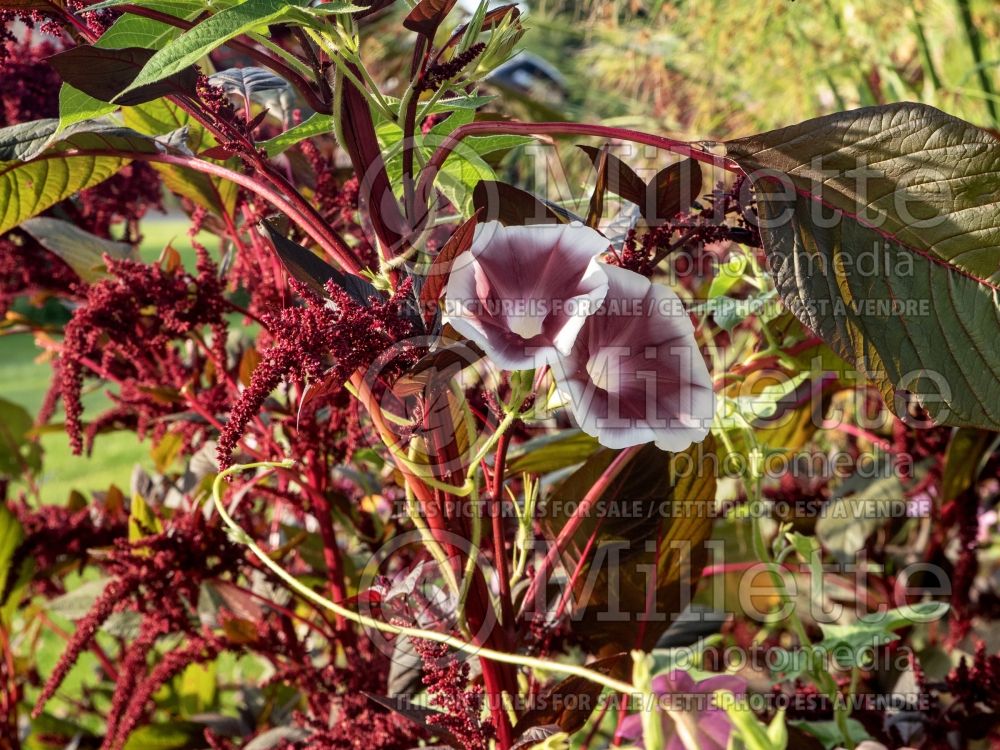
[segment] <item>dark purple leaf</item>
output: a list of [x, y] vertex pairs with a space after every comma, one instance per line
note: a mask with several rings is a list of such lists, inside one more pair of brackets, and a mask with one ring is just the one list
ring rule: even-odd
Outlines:
[[[597, 703], [604, 687], [592, 681], [576, 676], [570, 676], [553, 685], [534, 698], [536, 706], [523, 713], [513, 730], [516, 737], [522, 739], [534, 730], [554, 725], [558, 730], [571, 734], [583, 727]], [[588, 664], [588, 669], [623, 680], [628, 677], [626, 667], [629, 661], [627, 653], [619, 653]]]
[[[607, 187], [609, 191], [642, 207], [646, 200], [647, 183], [624, 162], [608, 152], [607, 157], [608, 167], [607, 171], [608, 175]], [[601, 149], [591, 146], [577, 145], [587, 155], [596, 166], [600, 157]]]
[[669, 166], [657, 173], [649, 184], [647, 198], [644, 204], [640, 204], [641, 211], [648, 224], [655, 226], [668, 222], [681, 212], [689, 209], [700, 194], [702, 187], [702, 175], [700, 165], [692, 159], [686, 159]]
[[404, 27], [425, 37], [429, 40], [433, 40], [435, 34], [441, 23], [456, 4], [457, 0], [421, 0], [406, 17], [403, 22]]
[[47, 59], [59, 74], [63, 81], [96, 99], [126, 106], [133, 106], [165, 96], [179, 94], [196, 95], [197, 73], [194, 67], [188, 67], [159, 81], [138, 88], [116, 99], [119, 94], [129, 86], [156, 51], [137, 47], [118, 49], [106, 49], [88, 45], [79, 45]]
[[370, 298], [383, 299], [381, 293], [368, 281], [358, 276], [345, 273], [328, 264], [311, 251], [284, 237], [266, 220], [260, 224], [266, 231], [280, 259], [290, 274], [316, 294], [322, 297], [328, 296], [324, 286], [330, 280], [362, 306], [368, 306]]
[[473, 203], [483, 220], [497, 220], [506, 225], [522, 226], [522, 225], [559, 223], [569, 221], [566, 217], [558, 213], [546, 202], [525, 191], [506, 183], [484, 180], [477, 184], [473, 192]]
[[419, 303], [425, 322], [428, 327], [432, 324], [436, 315], [438, 298], [447, 281], [451, 266], [455, 258], [471, 246], [480, 213], [478, 210], [469, 220], [462, 224], [448, 240], [431, 264], [426, 280], [420, 292]]
[[[574, 585], [576, 608], [571, 614], [576, 632], [595, 648], [609, 645], [617, 650], [651, 649], [690, 594], [691, 576], [702, 569], [707, 553], [705, 544], [711, 532], [716, 480], [712, 469], [714, 444], [711, 438], [690, 448], [678, 465], [687, 467], [683, 474], [674, 475], [672, 457], [651, 444], [643, 447], [611, 483], [590, 516], [585, 516], [562, 551], [563, 568], [573, 573], [577, 568], [593, 534], [597, 538]], [[569, 512], [575, 508], [620, 452], [602, 448], [556, 489], [540, 520], [546, 537], [554, 541], [569, 519]], [[607, 619], [608, 611], [622, 612], [622, 617]], [[598, 558], [593, 551], [602, 549], [608, 554]], [[653, 617], [646, 616], [651, 604]]]
[[346, 78], [343, 83], [342, 125], [344, 137], [344, 144], [360, 182], [359, 202], [363, 213], [369, 216], [374, 230], [382, 244], [392, 252], [399, 248], [403, 235], [407, 233], [405, 220], [389, 182], [367, 100], [361, 92]]

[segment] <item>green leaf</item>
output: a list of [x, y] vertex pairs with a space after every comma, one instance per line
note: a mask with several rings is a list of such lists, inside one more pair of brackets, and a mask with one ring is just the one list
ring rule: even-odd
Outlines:
[[246, 106], [256, 104], [267, 110], [270, 116], [278, 118], [284, 123], [288, 123], [296, 103], [296, 95], [290, 83], [280, 76], [265, 68], [251, 66], [240, 68], [231, 68], [217, 72], [209, 77], [211, 83], [220, 87], [228, 94], [234, 94], [242, 98]]
[[[796, 720], [787, 722], [789, 726], [794, 727], [818, 739], [826, 750], [831, 750], [844, 744], [844, 738], [835, 721]], [[851, 739], [856, 745], [871, 738], [864, 727], [857, 719], [847, 719], [846, 723]]]
[[193, 722], [170, 722], [151, 724], [141, 727], [132, 732], [124, 746], [124, 750], [181, 750], [188, 747], [195, 741], [203, 736], [204, 726]]
[[103, 150], [153, 153], [161, 147], [152, 139], [108, 121], [91, 121], [80, 123], [56, 134], [58, 122], [55, 118], [25, 123], [0, 129], [0, 234], [80, 191], [96, 185], [114, 174], [131, 161], [127, 156], [98, 156], [74, 153], [68, 150]]
[[1000, 141], [982, 130], [928, 106], [908, 103], [861, 109], [819, 118], [787, 128], [728, 142], [728, 155], [752, 176], [762, 224], [762, 238], [776, 286], [788, 309], [878, 387], [891, 410], [904, 417], [916, 401], [936, 423], [1000, 430], [1000, 351], [995, 336], [1000, 317]]
[[947, 449], [940, 493], [943, 500], [955, 499], [970, 489], [983, 469], [988, 458], [997, 447], [1000, 437], [995, 432], [960, 427], [952, 436]]
[[76, 621], [85, 617], [110, 582], [110, 578], [102, 578], [88, 581], [75, 587], [46, 603], [47, 610], [51, 613]]
[[[566, 544], [562, 556], [562, 567], [571, 574], [580, 563], [593, 534], [596, 538], [574, 584], [575, 606], [571, 613], [575, 631], [595, 647], [608, 645], [622, 651], [634, 648], [650, 649], [691, 596], [691, 578], [699, 573], [707, 556], [705, 544], [711, 534], [715, 493], [714, 441], [710, 438], [680, 454], [668, 454], [648, 444], [626, 465]], [[602, 449], [557, 487], [540, 512], [540, 521], [547, 539], [556, 539], [575, 509], [620, 452]]]
[[154, 513], [141, 495], [135, 493], [132, 497], [128, 525], [128, 536], [130, 542], [136, 542], [149, 535], [163, 532], [163, 527], [161, 521]]
[[235, 37], [250, 32], [259, 27], [290, 19], [299, 8], [307, 4], [306, 0], [246, 0], [240, 4], [227, 8], [196, 25], [168, 44], [152, 57], [122, 94], [159, 81], [197, 63], [201, 58]]
[[[180, 35], [181, 29], [163, 22], [127, 13], [117, 19], [101, 36], [95, 43], [95, 47], [105, 49], [116, 49], [128, 47], [137, 47], [153, 50], [159, 49], [170, 40]], [[106, 115], [116, 110], [117, 106], [88, 95], [68, 84], [63, 82], [59, 95], [60, 130], [77, 122]], [[204, 4], [198, 0], [152, 0], [134, 4], [187, 20], [194, 20], [204, 9]]]
[[259, 143], [260, 147], [264, 148], [269, 158], [273, 158], [301, 141], [317, 136], [332, 133], [334, 122], [332, 116], [319, 113], [315, 113], [304, 121], [297, 125], [270, 139]]
[[749, 750], [783, 750], [787, 741], [787, 734], [782, 738], [780, 730], [785, 728], [783, 713], [779, 713], [776, 717], [780, 722], [779, 728], [775, 732], [780, 743], [772, 742], [770, 727], [764, 725], [755, 715], [745, 699], [735, 701], [726, 701], [723, 705], [737, 735], [744, 746]]
[[111, 241], [94, 235], [79, 228], [70, 222], [60, 219], [38, 216], [22, 222], [21, 228], [36, 239], [45, 248], [60, 258], [78, 274], [81, 279], [89, 283], [99, 280], [107, 275], [103, 258], [104, 253], [116, 259], [124, 259], [135, 255], [133, 247], [129, 243]]
[[[950, 606], [943, 602], [924, 602], [916, 605], [909, 605], [884, 612], [862, 616], [854, 623], [844, 625], [838, 624], [819, 624], [825, 638], [816, 647], [829, 653], [840, 667], [847, 668], [855, 666], [864, 667], [863, 657], [872, 656], [872, 650], [900, 638], [893, 631], [916, 624], [923, 624], [943, 619]], [[846, 665], [843, 659], [848, 656], [854, 660]]]
[[178, 694], [180, 699], [183, 715], [192, 716], [210, 711], [213, 707], [215, 702], [217, 689], [217, 663], [213, 661], [205, 664], [193, 663], [188, 665], [178, 679]]
[[[11, 569], [11, 564], [15, 553], [24, 538], [24, 532], [21, 524], [15, 515], [7, 508], [6, 504], [0, 504], [0, 592], [6, 591], [8, 584], [8, 579], [11, 574], [20, 577], [20, 571]], [[0, 601], [0, 605], [7, 605], [8, 601]], [[15, 595], [10, 599], [17, 599]]]
[[[868, 537], [892, 517], [894, 505], [904, 502], [903, 487], [898, 477], [893, 475], [872, 481], [868, 485], [848, 496], [836, 496], [825, 508], [822, 516], [816, 523], [815, 533], [822, 544], [841, 562], [853, 560], [864, 547]], [[848, 482], [846, 487], [839, 488], [839, 494], [852, 490]]]
[[[133, 107], [123, 108], [122, 114], [125, 124], [139, 132], [154, 136], [166, 134], [181, 128], [186, 128], [188, 147], [196, 154], [218, 145], [216, 141], [206, 129], [181, 108], [166, 100], [158, 100]], [[220, 216], [234, 212], [238, 188], [234, 183], [175, 165], [153, 163], [153, 167], [159, 172], [167, 189]]]
[[577, 429], [568, 429], [534, 438], [511, 449], [508, 458], [507, 470], [512, 475], [522, 472], [544, 474], [585, 462], [599, 447], [596, 439]]
[[22, 478], [41, 469], [41, 449], [37, 442], [29, 439], [34, 425], [31, 415], [21, 406], [5, 399], [0, 398], [0, 475], [16, 478]]
[[737, 284], [741, 281], [748, 264], [748, 256], [740, 254], [732, 257], [719, 267], [718, 275], [712, 280], [708, 294], [709, 300], [726, 294]]

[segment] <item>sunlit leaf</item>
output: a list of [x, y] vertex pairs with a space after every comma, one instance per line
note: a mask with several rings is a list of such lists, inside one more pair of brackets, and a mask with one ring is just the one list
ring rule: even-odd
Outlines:
[[829, 115], [786, 128], [729, 142], [728, 153], [752, 178], [762, 223], [761, 234], [777, 288], [788, 309], [877, 386], [890, 409], [900, 417], [921, 406], [935, 423], [1000, 430], [1000, 351], [995, 337], [1000, 314], [1000, 142], [989, 133], [923, 104], [894, 104]]

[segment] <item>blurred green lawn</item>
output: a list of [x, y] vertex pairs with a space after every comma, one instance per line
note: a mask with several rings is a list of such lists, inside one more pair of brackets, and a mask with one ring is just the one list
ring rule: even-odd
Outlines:
[[[63, 504], [73, 488], [85, 492], [107, 489], [112, 482], [127, 492], [132, 471], [136, 463], [151, 467], [148, 442], [140, 443], [132, 432], [105, 433], [96, 438], [93, 456], [72, 456], [65, 433], [60, 429], [54, 428], [40, 436], [44, 452], [43, 471], [39, 482], [44, 502], [54, 504]], [[48, 364], [36, 362], [40, 351], [29, 334], [0, 337], [0, 381], [3, 385], [4, 397], [26, 408], [32, 415], [36, 413], [51, 382], [52, 373]], [[155, 262], [169, 241], [180, 254], [186, 267], [193, 268], [194, 252], [187, 234], [187, 218], [153, 218], [143, 224], [144, 240], [140, 249], [142, 259]], [[96, 389], [92, 388], [84, 397], [84, 420], [91, 418], [109, 405], [104, 386]], [[217, 237], [203, 234], [198, 238], [213, 250], [218, 244]], [[60, 408], [52, 421], [61, 424], [63, 414]]]

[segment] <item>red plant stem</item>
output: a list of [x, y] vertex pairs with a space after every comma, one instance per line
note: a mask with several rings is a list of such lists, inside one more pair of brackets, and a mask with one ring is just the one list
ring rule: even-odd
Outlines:
[[576, 565], [567, 583], [554, 614], [554, 619], [557, 620], [561, 617], [569, 600], [576, 582], [583, 571], [592, 549], [596, 542], [600, 530], [603, 525], [604, 518], [600, 518], [595, 525], [594, 531], [592, 532]]
[[586, 737], [580, 747], [580, 750], [589, 750], [591, 744], [599, 731], [605, 717], [611, 706], [610, 696], [603, 704], [600, 711], [594, 721]]
[[0, 750], [16, 750], [19, 746], [17, 727], [17, 705], [20, 699], [20, 690], [16, 675], [16, 670], [13, 651], [11, 647], [6, 629], [0, 624], [0, 650], [2, 654], [4, 666], [0, 671], [6, 678], [7, 684], [0, 691], [0, 722], [5, 728], [5, 736], [9, 736], [11, 744], [6, 747], [2, 744], [5, 740], [0, 739]]
[[417, 197], [425, 206], [430, 196], [430, 189], [438, 172], [450, 154], [465, 137], [478, 134], [557, 135], [571, 135], [594, 136], [639, 143], [679, 154], [730, 172], [740, 172], [740, 168], [729, 159], [692, 147], [689, 143], [624, 128], [578, 123], [547, 122], [537, 123], [484, 121], [466, 124], [455, 129], [436, 150], [421, 173], [417, 187]]
[[887, 440], [867, 430], [847, 422], [841, 422], [837, 427], [838, 430], [859, 439], [862, 439], [868, 442], [886, 452], [890, 452], [892, 448], [892, 444]]
[[513, 631], [514, 615], [509, 573], [507, 562], [503, 512], [503, 489], [506, 457], [510, 442], [508, 434], [502, 434], [498, 440], [492, 475], [492, 500], [490, 507], [492, 526], [494, 561], [497, 571], [502, 620], [504, 626], [509, 632]]
[[[322, 480], [315, 464], [309, 471], [310, 498], [314, 507], [314, 514], [318, 522], [323, 546], [323, 555], [328, 575], [328, 583], [332, 600], [336, 603], [342, 603], [346, 597], [346, 589], [342, 559], [333, 522], [332, 509], [328, 498], [322, 487]], [[347, 621], [338, 614], [335, 621], [338, 632], [348, 631]]]
[[303, 230], [347, 271], [356, 274], [360, 273], [360, 267], [352, 257], [350, 249], [344, 241], [331, 232], [322, 224], [303, 212], [300, 207], [304, 199], [293, 200], [250, 177], [208, 161], [185, 155], [120, 151], [93, 149], [69, 151], [41, 156], [37, 159], [64, 158], [68, 156], [109, 156], [135, 160], [175, 165], [231, 181], [267, 200], [298, 223]]
[[[414, 145], [414, 137], [419, 96], [415, 91], [408, 101], [403, 128], [403, 149], [402, 158], [404, 201], [404, 210], [407, 217], [413, 222], [415, 207], [415, 195], [413, 179]], [[430, 45], [425, 36], [421, 35], [418, 39], [414, 50], [410, 76], [410, 87], [416, 87], [423, 76], [426, 69], [430, 51]]]
[[539, 589], [546, 584], [562, 551], [596, 502], [600, 499], [614, 481], [638, 452], [642, 446], [634, 446], [623, 450], [619, 453], [588, 491], [562, 529], [554, 543], [549, 549], [530, 584], [523, 600], [521, 609], [522, 613], [528, 611], [533, 604]]
[[[279, 58], [272, 56], [250, 44], [236, 39], [226, 42], [228, 46], [246, 55], [257, 62], [267, 67], [287, 80], [300, 92], [314, 110], [327, 115], [331, 112], [330, 102], [323, 100], [309, 84], [305, 78]], [[185, 30], [193, 28], [196, 23], [149, 8], [136, 5], [124, 5], [119, 8], [124, 12], [144, 17]]]

